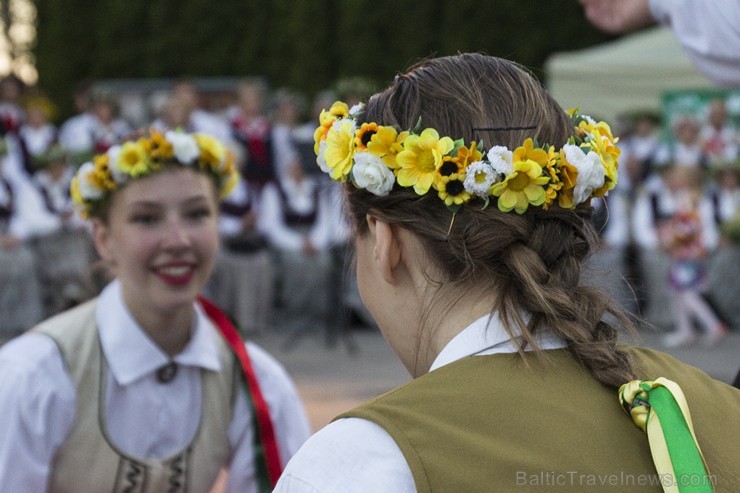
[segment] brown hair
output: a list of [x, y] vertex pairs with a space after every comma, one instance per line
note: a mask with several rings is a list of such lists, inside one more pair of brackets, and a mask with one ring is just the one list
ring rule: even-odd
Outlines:
[[[565, 341], [570, 352], [604, 385], [616, 387], [634, 378], [628, 355], [616, 346], [617, 330], [602, 319], [608, 312], [630, 330], [635, 330], [627, 317], [608, 295], [595, 288], [579, 286], [581, 268], [598, 239], [590, 220], [592, 211], [588, 204], [569, 210], [553, 206], [546, 210], [531, 207], [525, 214], [500, 212], [494, 202], [483, 210], [479, 202], [463, 205], [454, 216], [434, 193], [418, 196], [412, 189], [396, 186], [388, 196], [379, 197], [350, 185], [346, 187], [349, 207], [359, 234], [367, 232], [366, 214], [403, 227], [418, 238], [434, 271], [441, 273], [441, 279], [429, 279], [437, 285], [432, 306], [445, 299], [450, 307], [468, 290], [490, 293], [492, 308], [498, 311], [509, 335], [521, 334], [520, 353], [528, 346], [538, 349], [534, 335], [546, 328]], [[434, 128], [442, 135], [485, 143], [485, 148], [501, 144], [513, 150], [529, 136], [541, 143], [563, 146], [573, 131], [567, 115], [531, 75], [515, 63], [483, 54], [462, 54], [423, 61], [398, 78], [390, 87], [369, 100], [362, 116], [363, 121], [395, 126], [400, 130], [413, 128], [420, 119], [422, 128]], [[531, 318], [524, 320], [521, 310], [526, 311]], [[510, 130], [480, 130], [493, 128]]]

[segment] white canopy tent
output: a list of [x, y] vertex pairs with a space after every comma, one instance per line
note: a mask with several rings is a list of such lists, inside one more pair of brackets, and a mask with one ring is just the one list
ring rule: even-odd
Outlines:
[[579, 106], [583, 112], [608, 121], [613, 120], [621, 113], [637, 110], [660, 110], [662, 93], [667, 90], [702, 89], [713, 88], [712, 83], [695, 69], [672, 32], [666, 27], [654, 27], [601, 45], [578, 51], [558, 53], [548, 59], [545, 66], [548, 90], [564, 108]]

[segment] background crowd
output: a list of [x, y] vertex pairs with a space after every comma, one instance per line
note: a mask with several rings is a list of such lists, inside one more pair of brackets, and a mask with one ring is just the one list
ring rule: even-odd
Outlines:
[[[371, 91], [357, 83], [318, 93], [311, 103], [297, 92], [270, 88], [260, 79], [246, 79], [234, 86], [232, 102], [209, 112], [208, 99], [193, 80], [175, 80], [165, 95], [152, 105], [150, 127], [163, 131], [178, 129], [212, 134], [227, 144], [237, 156], [243, 180], [221, 207], [222, 250], [207, 292], [232, 318], [245, 334], [278, 328], [286, 332], [288, 345], [307, 333], [322, 335], [331, 343], [353, 320], [372, 325], [359, 299], [348, 261], [351, 257], [350, 234], [342, 214], [339, 188], [320, 173], [315, 163], [313, 132], [318, 113], [338, 98], [353, 104]], [[604, 247], [593, 259], [592, 280], [608, 287], [627, 308], [664, 329], [675, 328], [664, 343], [675, 346], [691, 343], [697, 338], [685, 321], [694, 318], [704, 326], [703, 342], [714, 345], [730, 327], [740, 327], [740, 314], [731, 309], [737, 289], [734, 280], [740, 265], [734, 242], [740, 193], [739, 134], [721, 98], [709, 104], [706, 114], [685, 116], [671, 123], [666, 136], [656, 115], [642, 114], [615, 123], [621, 150], [620, 187], [597, 206]], [[142, 124], [124, 119], [117, 94], [88, 83], [79, 84], [73, 95], [78, 114], [58, 122], [52, 100], [10, 76], [0, 80], [0, 131], [3, 135], [0, 192], [0, 340], [6, 340], [47, 317], [97, 294], [107, 280], [97, 267], [87, 228], [72, 209], [68, 186], [76, 166], [108, 148]], [[697, 295], [705, 310], [686, 311], [692, 304], [675, 294], [689, 290]], [[694, 218], [692, 234], [673, 235], [687, 215]]]

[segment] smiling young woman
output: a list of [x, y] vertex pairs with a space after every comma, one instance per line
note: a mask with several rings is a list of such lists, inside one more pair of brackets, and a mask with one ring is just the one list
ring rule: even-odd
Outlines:
[[237, 178], [231, 156], [220, 143], [208, 135], [152, 132], [125, 142], [81, 167], [72, 183], [72, 196], [83, 214], [91, 220], [94, 246], [115, 277], [97, 298], [46, 321], [0, 349], [0, 415], [0, 484], [9, 491], [73, 491], [208, 492], [223, 469], [229, 469], [227, 492], [271, 491], [283, 466], [309, 434], [309, 427], [293, 384], [281, 365], [256, 345], [242, 341], [226, 316], [200, 294], [212, 271], [219, 247], [217, 226], [219, 198], [227, 194]]

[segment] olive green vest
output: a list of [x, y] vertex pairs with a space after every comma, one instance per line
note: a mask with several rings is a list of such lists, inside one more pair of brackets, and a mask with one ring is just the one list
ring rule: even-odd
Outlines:
[[[480, 492], [609, 491], [661, 491], [645, 433], [636, 427], [620, 405], [616, 391], [602, 386], [563, 349], [547, 351], [547, 361], [540, 360], [530, 352], [526, 355], [527, 368], [519, 354], [502, 354], [468, 357], [428, 373], [341, 416], [363, 418], [377, 423], [394, 438], [410, 467], [418, 492], [437, 492], [466, 493]], [[639, 378], [652, 379], [662, 376], [679, 383], [687, 397], [697, 438], [716, 483], [716, 492], [740, 492], [740, 392], [665, 354], [643, 349], [630, 349]]]
[[105, 394], [108, 366], [101, 349], [95, 318], [96, 299], [40, 324], [34, 329], [53, 338], [59, 347], [69, 374], [76, 388], [77, 406], [74, 424], [68, 436], [56, 453], [49, 485], [49, 493], [207, 493], [214, 483], [221, 468], [227, 466], [231, 452], [228, 437], [228, 427], [231, 421], [233, 399], [235, 390], [234, 359], [225, 342], [219, 338], [218, 342], [222, 371], [216, 372], [203, 370], [201, 422], [192, 442], [179, 452], [163, 459], [152, 459], [129, 456], [115, 446], [105, 432]]

